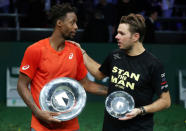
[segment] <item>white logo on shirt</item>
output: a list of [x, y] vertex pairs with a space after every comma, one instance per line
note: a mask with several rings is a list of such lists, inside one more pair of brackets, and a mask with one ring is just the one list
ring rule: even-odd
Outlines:
[[72, 59], [73, 57], [73, 53], [71, 53], [70, 52], [69, 59]]
[[26, 70], [31, 66], [29, 65], [25, 65], [27, 66], [24, 66], [23, 65], [22, 70]]
[[121, 59], [121, 56], [120, 58], [119, 53], [115, 54], [113, 54], [114, 59], [116, 60], [117, 59]]
[[160, 77], [165, 77], [165, 73], [164, 73], [160, 75], [162, 76]]

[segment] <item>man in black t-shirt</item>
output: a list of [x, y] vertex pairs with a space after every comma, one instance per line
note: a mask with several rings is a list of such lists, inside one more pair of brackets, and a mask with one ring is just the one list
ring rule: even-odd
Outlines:
[[[89, 57], [86, 52], [82, 49], [85, 64], [87, 68], [92, 75], [98, 79], [102, 79], [108, 75], [110, 79], [109, 83], [108, 96], [111, 92], [122, 90], [128, 92], [134, 98], [135, 104], [135, 108], [131, 112], [126, 114], [124, 118], [115, 119], [111, 116], [105, 111], [103, 127], [103, 131], [153, 131], [153, 113], [170, 107], [171, 101], [165, 74], [164, 69], [162, 65], [158, 59], [144, 48], [142, 43], [144, 38], [145, 28], [145, 21], [142, 15], [136, 14], [130, 14], [127, 16], [123, 16], [118, 27], [117, 34], [115, 37], [118, 43], [119, 48], [111, 53], [105, 60], [102, 65], [99, 64]], [[157, 100], [153, 100], [154, 95], [158, 96]]]

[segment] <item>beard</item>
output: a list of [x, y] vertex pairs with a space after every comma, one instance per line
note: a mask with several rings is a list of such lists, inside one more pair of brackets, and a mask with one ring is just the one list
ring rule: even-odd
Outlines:
[[121, 49], [123, 50], [127, 53], [131, 53], [130, 52], [133, 48], [133, 46], [132, 45], [128, 46], [124, 48]]
[[72, 40], [74, 39], [74, 34], [73, 36], [70, 32], [69, 34], [65, 34], [62, 36], [65, 40], [69, 40], [67, 39]]

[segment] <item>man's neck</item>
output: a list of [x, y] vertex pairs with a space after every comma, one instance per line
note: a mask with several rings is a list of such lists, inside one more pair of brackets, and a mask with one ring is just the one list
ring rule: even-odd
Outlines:
[[50, 43], [51, 47], [55, 49], [56, 51], [60, 51], [64, 48], [65, 44], [65, 39], [59, 34], [61, 33], [53, 32], [52, 36], [50, 38]]
[[145, 48], [144, 48], [142, 43], [140, 42], [136, 42], [136, 44], [135, 42], [133, 46], [130, 50], [126, 51], [126, 53], [127, 55], [132, 56], [137, 56], [141, 54], [145, 51]]

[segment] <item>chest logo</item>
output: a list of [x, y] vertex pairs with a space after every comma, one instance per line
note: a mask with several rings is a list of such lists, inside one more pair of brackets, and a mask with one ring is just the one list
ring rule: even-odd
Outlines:
[[116, 66], [114, 66], [112, 70], [111, 80], [110, 78], [111, 84], [112, 82], [115, 86], [116, 87], [124, 89], [125, 87], [127, 88], [131, 88], [129, 89], [134, 90], [135, 86], [135, 85], [140, 79], [140, 74], [121, 69]]
[[117, 59], [121, 59], [121, 56], [120, 58], [119, 53], [115, 54], [113, 54], [114, 59], [116, 60]]
[[22, 70], [27, 70], [30, 66], [31, 65], [26, 65], [22, 67]]
[[72, 59], [73, 57], [73, 53], [71, 53], [70, 52], [69, 59]]

